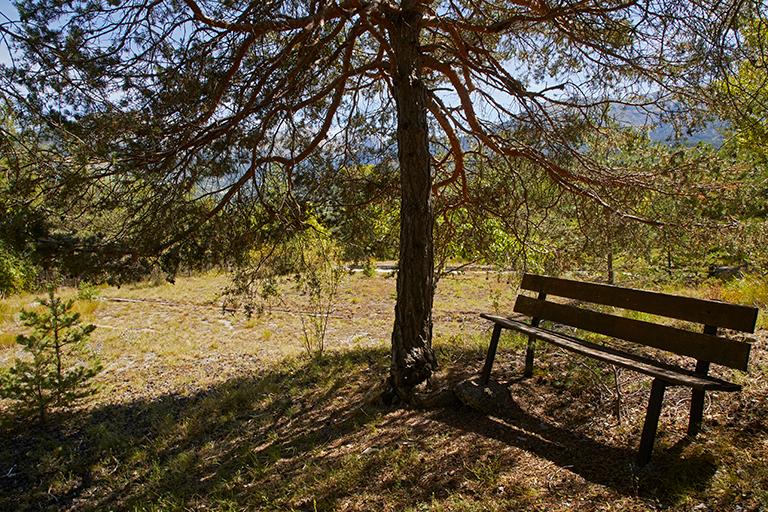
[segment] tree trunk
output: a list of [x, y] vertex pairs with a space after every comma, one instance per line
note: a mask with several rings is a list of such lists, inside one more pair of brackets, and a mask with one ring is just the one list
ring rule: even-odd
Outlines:
[[667, 267], [667, 272], [670, 277], [672, 276], [673, 262], [671, 249], [668, 247], [666, 251]]
[[613, 265], [613, 221], [612, 212], [606, 208], [605, 213], [605, 241], [608, 248], [608, 253], [606, 256], [606, 262], [607, 266], [606, 273], [606, 279], [608, 280], [608, 284], [614, 284]]
[[393, 93], [397, 109], [397, 135], [401, 190], [400, 221], [400, 246], [394, 328], [392, 335], [392, 353], [390, 384], [402, 399], [409, 401], [415, 386], [429, 378], [437, 365], [432, 346], [432, 310], [434, 286], [433, 224], [432, 185], [427, 118], [427, 90], [421, 79], [419, 60], [419, 38], [422, 15], [419, 1], [402, 1], [400, 13], [391, 18], [390, 39], [395, 58], [393, 78]]
[[609, 245], [608, 249], [607, 258], [607, 284], [615, 284], [614, 267], [614, 255], [612, 245]]

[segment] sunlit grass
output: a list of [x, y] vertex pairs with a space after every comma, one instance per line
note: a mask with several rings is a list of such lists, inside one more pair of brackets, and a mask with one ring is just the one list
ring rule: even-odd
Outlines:
[[80, 314], [83, 321], [91, 321], [94, 319], [94, 315], [96, 311], [99, 307], [99, 302], [96, 300], [76, 300], [73, 306], [72, 311]]
[[11, 309], [10, 305], [3, 301], [0, 301], [0, 325], [8, 322], [13, 321], [14, 316], [15, 312]]
[[671, 285], [662, 287], [662, 291], [669, 293], [739, 304], [747, 305], [759, 308], [760, 312], [758, 316], [757, 329], [768, 329], [768, 314], [768, 279], [762, 276], [750, 274], [727, 281], [713, 280], [708, 280], [698, 286], [689, 286]]
[[151, 297], [156, 300], [174, 301], [197, 304], [215, 304], [220, 303], [220, 298], [223, 291], [229, 283], [229, 279], [226, 273], [219, 271], [212, 271], [183, 277], [179, 276], [174, 283], [146, 281], [125, 285], [119, 288], [115, 287], [100, 289], [100, 294], [104, 297], [119, 297], [140, 299]]
[[26, 294], [22, 295], [16, 295], [0, 300], [0, 326], [7, 324], [13, 324], [17, 322], [19, 312], [23, 309], [29, 310], [34, 309], [37, 305], [36, 299], [35, 295]]
[[33, 295], [24, 294], [8, 297], [0, 301], [0, 350], [6, 349], [14, 346], [18, 334], [24, 332], [24, 328], [19, 319], [19, 313], [23, 310], [32, 310], [36, 309], [41, 310]]
[[768, 281], [764, 277], [752, 275], [748, 275], [741, 278], [732, 280], [724, 285], [720, 291], [720, 295], [723, 300], [730, 302], [755, 306], [761, 309], [761, 313], [758, 318], [758, 328], [768, 328], [768, 317], [765, 310], [768, 309]]
[[15, 344], [17, 335], [11, 333], [7, 333], [3, 332], [4, 333], [0, 333], [0, 348], [10, 347]]

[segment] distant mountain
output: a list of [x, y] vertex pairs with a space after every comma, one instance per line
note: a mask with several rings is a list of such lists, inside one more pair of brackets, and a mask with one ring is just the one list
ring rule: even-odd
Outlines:
[[[641, 129], [645, 128], [649, 130], [649, 136], [652, 141], [672, 146], [678, 145], [693, 146], [703, 142], [718, 148], [723, 144], [724, 140], [723, 132], [727, 125], [724, 121], [710, 121], [703, 126], [690, 129], [683, 128], [678, 135], [672, 122], [660, 120], [651, 108], [649, 112], [635, 106], [615, 105], [612, 110], [614, 120], [621, 126]], [[396, 140], [383, 137], [370, 136], [358, 138], [359, 144], [355, 149], [351, 159], [361, 164], [376, 164], [387, 158], [395, 161], [397, 157], [397, 145]], [[463, 150], [471, 150], [477, 142], [472, 136], [463, 135], [458, 138]], [[500, 130], [513, 130], [516, 125], [512, 122], [505, 122], [496, 127]], [[336, 154], [341, 155], [346, 155], [345, 151], [339, 148]], [[443, 145], [432, 148], [437, 152], [443, 149]]]
[[709, 121], [704, 126], [692, 128], [683, 128], [677, 134], [672, 122], [661, 120], [653, 111], [649, 112], [643, 110], [638, 107], [622, 105], [613, 107], [613, 118], [622, 126], [649, 129], [649, 136], [653, 141], [671, 145], [677, 145], [694, 146], [702, 142], [709, 144], [715, 147], [719, 147], [723, 144], [724, 138], [722, 132], [728, 125], [722, 121]]

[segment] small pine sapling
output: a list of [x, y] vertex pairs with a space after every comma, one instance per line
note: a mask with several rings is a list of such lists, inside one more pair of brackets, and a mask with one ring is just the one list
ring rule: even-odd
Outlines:
[[20, 316], [24, 325], [34, 330], [30, 335], [19, 335], [16, 340], [27, 356], [16, 360], [13, 366], [0, 374], [0, 397], [17, 401], [19, 411], [24, 415], [36, 415], [40, 423], [45, 423], [52, 410], [70, 407], [95, 392], [90, 381], [102, 368], [98, 360], [84, 345], [96, 326], [89, 324], [82, 326], [79, 313], [71, 312], [75, 300], [65, 301], [55, 296], [52, 288], [47, 299], [41, 299], [40, 303], [45, 309], [41, 311], [22, 311]]

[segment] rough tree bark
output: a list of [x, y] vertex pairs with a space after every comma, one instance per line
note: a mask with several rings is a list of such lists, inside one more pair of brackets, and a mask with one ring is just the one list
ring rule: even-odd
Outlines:
[[421, 77], [419, 53], [419, 40], [422, 16], [422, 2], [403, 0], [399, 13], [392, 18], [389, 36], [394, 55], [393, 92], [397, 110], [397, 136], [401, 191], [399, 268], [397, 282], [397, 300], [392, 338], [392, 358], [390, 374], [390, 385], [403, 400], [410, 401], [415, 386], [429, 378], [438, 365], [432, 347], [432, 310], [434, 287], [433, 222], [432, 185], [427, 118], [427, 91]]

